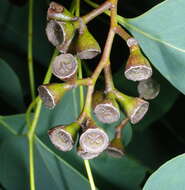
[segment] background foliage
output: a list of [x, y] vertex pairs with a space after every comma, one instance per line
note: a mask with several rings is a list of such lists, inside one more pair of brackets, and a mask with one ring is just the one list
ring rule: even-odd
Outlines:
[[[109, 157], [105, 154], [91, 161], [91, 164], [96, 185], [100, 189], [111, 189], [138, 190], [142, 188], [147, 178], [151, 175], [144, 188], [145, 190], [156, 189], [174, 189], [173, 184], [179, 184], [178, 189], [183, 189], [184, 165], [184, 154], [168, 162], [152, 175], [156, 169], [168, 160], [184, 152], [185, 141], [183, 109], [185, 100], [181, 92], [185, 93], [184, 76], [185, 40], [183, 34], [183, 20], [185, 4], [183, 0], [167, 0], [158, 6], [161, 1], [153, 1], [119, 0], [119, 14], [127, 18], [138, 16], [145, 12], [145, 14], [134, 19], [120, 19], [121, 24], [125, 26], [139, 41], [145, 54], [149, 57], [154, 67], [154, 76], [161, 86], [161, 91], [158, 97], [151, 101], [150, 110], [142, 122], [134, 126], [129, 125], [125, 128], [123, 141], [126, 146], [127, 155], [121, 159], [116, 159]], [[27, 0], [1, 0], [0, 11], [0, 99], [0, 189], [11, 190], [18, 190], [29, 189], [28, 150], [27, 138], [21, 135], [27, 131], [25, 116], [25, 111], [31, 100], [30, 96], [27, 63], [27, 27], [28, 5]], [[75, 120], [79, 113], [79, 90], [77, 89], [66, 94], [62, 102], [53, 111], [42, 108], [37, 130], [37, 136], [35, 141], [36, 149], [35, 157], [36, 189], [72, 190], [77, 189], [86, 190], [90, 189], [82, 161], [74, 151], [67, 153], [61, 153], [54, 148], [49, 141], [46, 131], [53, 126], [60, 124], [67, 124]], [[34, 30], [33, 34], [34, 58], [34, 67], [37, 86], [42, 83], [53, 49], [46, 38], [45, 32], [46, 20], [46, 12], [49, 1], [34, 1]], [[113, 65], [114, 80], [117, 88], [131, 95], [137, 95], [136, 84], [125, 79], [123, 75], [124, 64], [128, 56], [128, 50], [125, 43], [117, 36], [111, 57]], [[106, 16], [101, 16], [89, 24], [90, 30], [98, 40], [103, 47], [108, 26]], [[93, 70], [98, 60], [97, 58], [90, 61], [84, 70]], [[113, 129], [116, 124], [110, 126], [104, 125], [110, 137], [113, 138]], [[83, 14], [93, 9], [83, 2], [81, 10]], [[70, 0], [63, 1], [59, 2], [69, 8]], [[98, 82], [97, 88], [102, 87], [103, 81]], [[143, 32], [157, 39], [155, 40], [143, 34]], [[159, 41], [170, 43], [173, 47]], [[166, 184], [159, 188], [157, 184]], [[53, 76], [52, 81], [57, 81]], [[97, 1], [99, 4], [104, 1]], [[174, 181], [169, 180], [173, 177]]]

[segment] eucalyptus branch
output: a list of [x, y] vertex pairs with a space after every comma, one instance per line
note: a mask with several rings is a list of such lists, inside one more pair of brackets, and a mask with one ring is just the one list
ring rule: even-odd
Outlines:
[[106, 10], [110, 9], [112, 5], [113, 4], [109, 1], [105, 1], [105, 2], [92, 11], [85, 15], [81, 17], [85, 23], [87, 23], [94, 19], [96, 17], [101, 14]]
[[100, 61], [91, 77], [93, 83], [92, 85], [88, 87], [85, 104], [83, 111], [80, 116], [78, 120], [79, 123], [81, 124], [86, 118], [86, 117], [90, 116], [91, 111], [92, 97], [92, 93], [93, 95], [95, 85], [98, 78], [103, 69], [107, 64], [110, 58], [110, 54], [115, 34], [115, 30], [114, 30], [117, 25], [116, 17], [117, 13], [117, 0], [111, 0], [109, 3], [111, 2], [112, 6], [111, 7], [111, 12], [110, 27], [106, 42], [105, 44], [103, 53], [101, 58]]
[[106, 93], [112, 91], [114, 89], [114, 85], [112, 77], [111, 66], [111, 64], [109, 60], [107, 64], [104, 68], [104, 72], [105, 82], [105, 89]]
[[132, 36], [126, 32], [123, 28], [118, 25], [115, 29], [115, 31], [120, 37], [126, 41], [131, 38], [132, 38]]
[[122, 134], [122, 131], [125, 126], [126, 126], [129, 121], [129, 118], [124, 118], [126, 119], [122, 120], [122, 122], [117, 126], [115, 130], [116, 132], [115, 137], [117, 138], [121, 138]]

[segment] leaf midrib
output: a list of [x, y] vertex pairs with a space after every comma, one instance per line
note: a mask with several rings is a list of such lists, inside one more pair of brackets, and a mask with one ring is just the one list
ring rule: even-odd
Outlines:
[[[147, 38], [151, 39], [152, 40], [156, 41], [164, 45], [174, 49], [183, 53], [185, 53], [185, 49], [179, 48], [164, 40], [162, 40], [148, 33], [133, 25], [127, 22], [129, 22], [129, 19], [126, 19], [120, 16], [118, 16], [117, 19], [119, 23], [123, 26], [127, 28], [129, 28], [141, 34]], [[132, 18], [131, 20], [133, 20]]]

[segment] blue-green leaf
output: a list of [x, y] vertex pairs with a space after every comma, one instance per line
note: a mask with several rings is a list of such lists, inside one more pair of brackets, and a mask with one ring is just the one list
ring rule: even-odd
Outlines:
[[185, 184], [185, 163], [185, 154], [183, 154], [181, 155], [176, 157], [167, 162], [163, 165], [155, 172], [150, 176], [145, 185], [143, 190], [154, 190], [158, 189], [163, 190], [172, 190], [176, 189], [180, 190], [184, 190]]
[[0, 83], [0, 97], [10, 105], [17, 109], [17, 110], [22, 111], [23, 111], [24, 107], [24, 103], [22, 90], [20, 82], [16, 74], [11, 68], [8, 64], [1, 59], [0, 60], [0, 74], [1, 78]]

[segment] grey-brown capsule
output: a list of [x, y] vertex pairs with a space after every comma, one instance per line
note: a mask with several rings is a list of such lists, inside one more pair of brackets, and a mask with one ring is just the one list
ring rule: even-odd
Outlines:
[[82, 159], [87, 160], [92, 159], [100, 155], [98, 154], [100, 153], [96, 153], [86, 152], [80, 147], [78, 147], [77, 153]]
[[151, 77], [152, 75], [152, 69], [150, 64], [146, 58], [144, 57], [139, 48], [139, 47], [135, 46], [137, 47], [131, 47], [131, 52], [126, 65], [125, 70], [125, 77], [130, 80], [134, 81], [138, 81], [145, 80]]
[[49, 137], [51, 141], [59, 150], [64, 151], [70, 151], [73, 147], [74, 142], [72, 136], [69, 132], [66, 131], [64, 126], [60, 126], [56, 127], [52, 129], [48, 132], [49, 136]]
[[46, 32], [48, 39], [52, 44], [54, 46], [61, 52], [64, 53], [66, 53], [74, 36], [75, 32], [75, 29], [72, 23], [68, 22], [63, 22], [52, 20], [50, 20], [47, 25], [46, 30]]
[[77, 59], [71, 54], [62, 54], [58, 56], [54, 59], [51, 69], [52, 67], [52, 73], [57, 77], [62, 80], [68, 80], [74, 78], [76, 74], [78, 65]]
[[158, 82], [151, 78], [149, 78], [149, 79], [141, 81], [139, 83], [137, 87], [139, 94], [140, 98], [143, 98], [147, 100], [153, 99], [157, 97], [160, 91], [160, 84]]
[[103, 123], [112, 123], [118, 121], [120, 117], [120, 113], [118, 108], [116, 107], [111, 103], [102, 103], [100, 104], [99, 104], [95, 107], [94, 112], [99, 121]]
[[107, 134], [106, 134], [104, 130], [98, 127], [92, 122], [90, 120], [90, 122], [88, 121], [86, 125], [87, 125], [86, 130], [81, 134], [79, 142], [80, 142], [80, 145], [85, 152], [94, 153], [100, 153], [106, 149], [109, 143], [109, 139]]
[[46, 107], [51, 109], [55, 107], [60, 101], [63, 96], [64, 96], [65, 92], [72, 88], [72, 86], [71, 85], [55, 83], [51, 83], [53, 84], [48, 84], [40, 85], [38, 88], [39, 95], [43, 102]]
[[108, 145], [108, 148], [106, 150], [107, 153], [111, 156], [115, 158], [120, 158], [124, 156], [125, 154], [123, 150], [124, 149], [120, 149], [116, 147], [110, 145], [109, 147]]
[[135, 107], [131, 110], [129, 110], [131, 111], [126, 113], [128, 113], [128, 117], [129, 117], [132, 124], [136, 124], [137, 123], [142, 119], [143, 119], [144, 116], [148, 110], [149, 106], [149, 103], [145, 101], [144, 100], [139, 98], [135, 98]]
[[118, 121], [120, 117], [120, 114], [119, 107], [115, 99], [112, 98], [104, 95], [105, 94], [101, 91], [96, 91], [93, 95], [93, 111], [99, 121], [103, 123], [112, 123]]
[[138, 123], [144, 116], [148, 110], [149, 106], [149, 102], [146, 101], [140, 98], [128, 96], [120, 92], [116, 91], [116, 97], [119, 102], [124, 109], [128, 118], [129, 118], [131, 123], [134, 124]]

